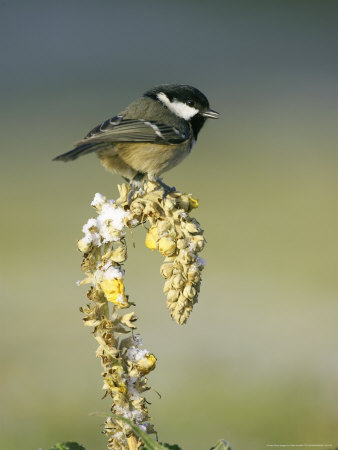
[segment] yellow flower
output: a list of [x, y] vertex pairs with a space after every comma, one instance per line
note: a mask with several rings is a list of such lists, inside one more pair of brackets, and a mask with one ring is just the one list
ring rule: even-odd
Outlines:
[[89, 243], [82, 240], [79, 240], [78, 243], [78, 248], [81, 252], [86, 253], [91, 249], [92, 245], [92, 244], [90, 241]]
[[189, 211], [193, 209], [198, 208], [199, 204], [199, 201], [196, 199], [192, 197], [189, 197]]
[[145, 375], [147, 374], [155, 368], [156, 362], [156, 357], [152, 354], [147, 354], [147, 355], [136, 362], [137, 369], [143, 374], [141, 375]]
[[176, 245], [175, 241], [168, 237], [162, 237], [159, 241], [159, 251], [165, 256], [171, 256], [175, 253], [176, 249]]
[[121, 380], [115, 380], [114, 377], [110, 376], [105, 376], [104, 381], [102, 389], [105, 390], [118, 393], [125, 394], [127, 393], [127, 387], [125, 383]]
[[125, 293], [124, 285], [122, 279], [118, 278], [112, 279], [106, 279], [101, 282], [100, 285], [108, 301], [113, 303], [118, 306], [123, 307], [128, 307], [129, 305]]
[[153, 251], [154, 250], [158, 248], [158, 244], [157, 243], [159, 238], [158, 234], [158, 230], [156, 226], [152, 226], [148, 231], [146, 235], [145, 245]]

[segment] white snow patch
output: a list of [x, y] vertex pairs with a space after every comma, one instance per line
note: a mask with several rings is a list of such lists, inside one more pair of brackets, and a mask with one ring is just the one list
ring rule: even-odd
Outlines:
[[102, 205], [102, 210], [97, 219], [97, 224], [99, 232], [103, 239], [103, 243], [106, 243], [116, 239], [108, 228], [111, 227], [117, 231], [122, 231], [124, 225], [123, 221], [130, 213], [119, 207], [114, 207], [113, 204], [106, 203]]
[[120, 294], [117, 296], [115, 301], [118, 303], [124, 304], [126, 303], [123, 294]]
[[130, 360], [134, 362], [138, 361], [143, 358], [150, 353], [149, 352], [149, 351], [145, 349], [141, 349], [134, 347], [130, 347], [128, 350], [127, 355]]
[[92, 206], [95, 207], [96, 207], [102, 204], [106, 201], [106, 197], [99, 193], [96, 193], [92, 202], [91, 203]]
[[139, 347], [143, 345], [143, 342], [141, 336], [139, 334], [135, 334], [133, 337], [133, 342], [136, 344], [134, 345]]
[[105, 279], [109, 279], [122, 278], [124, 274], [124, 271], [115, 266], [111, 266], [108, 268], [103, 270], [104, 275], [103, 275]]
[[100, 234], [98, 231], [98, 227], [97, 220], [94, 218], [90, 218], [87, 222], [83, 227], [82, 230], [85, 235], [85, 236], [82, 240], [83, 244], [88, 244], [92, 243], [97, 246], [101, 245], [100, 238]]

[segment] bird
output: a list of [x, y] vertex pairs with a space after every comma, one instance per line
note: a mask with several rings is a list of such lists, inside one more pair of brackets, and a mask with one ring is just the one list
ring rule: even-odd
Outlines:
[[219, 113], [210, 109], [207, 97], [195, 87], [183, 84], [162, 84], [151, 88], [117, 115], [101, 123], [94, 128], [81, 140], [75, 143], [73, 149], [54, 158], [57, 161], [70, 161], [87, 154], [95, 152], [98, 156], [102, 165], [111, 172], [119, 174], [135, 189], [141, 187], [145, 178], [159, 183], [167, 193], [176, 189], [165, 184], [160, 175], [176, 166], [189, 155], [207, 118], [219, 119]]

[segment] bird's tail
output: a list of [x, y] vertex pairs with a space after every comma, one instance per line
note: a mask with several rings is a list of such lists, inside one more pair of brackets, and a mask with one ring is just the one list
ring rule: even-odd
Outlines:
[[73, 149], [54, 158], [53, 161], [69, 161], [77, 159], [80, 156], [97, 151], [103, 149], [107, 147], [107, 145], [102, 143], [101, 144], [95, 143], [81, 143], [78, 145]]

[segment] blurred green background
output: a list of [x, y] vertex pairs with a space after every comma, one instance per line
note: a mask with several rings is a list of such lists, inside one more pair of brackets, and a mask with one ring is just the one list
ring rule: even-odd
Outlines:
[[100, 363], [95, 358], [95, 341], [82, 324], [78, 308], [86, 302], [85, 287], [78, 288], [74, 282], [82, 277], [76, 244], [84, 222], [95, 213], [89, 205], [96, 191], [114, 199], [120, 178], [104, 172], [93, 154], [67, 164], [51, 162], [102, 120], [112, 116], [153, 85], [167, 82], [190, 83], [206, 93], [213, 108], [222, 113], [220, 120], [207, 122], [190, 157], [164, 177], [166, 182], [192, 194], [201, 201], [196, 216], [205, 230], [208, 245], [201, 255], [208, 260], [199, 300], [187, 325], [180, 327], [171, 321], [166, 307], [159, 268], [162, 258], [144, 247], [144, 231], [136, 233], [136, 249], [130, 247], [126, 279], [127, 291], [137, 304], [138, 326], [146, 347], [158, 357], [157, 369], [149, 377], [149, 383], [163, 398], [149, 392], [150, 410], [161, 441], [178, 442], [185, 450], [206, 450], [221, 437], [230, 441], [234, 450], [267, 448], [267, 444], [338, 444], [337, 356], [338, 228], [337, 194], [338, 82], [338, 4], [334, 1], [139, 1], [87, 0], [33, 1], [0, 0], [1, 93], [1, 291], [1, 450], [49, 448], [56, 441], [77, 440], [89, 450], [104, 449], [106, 440], [100, 433], [102, 419], [88, 416], [91, 411], [109, 411], [109, 400], [101, 401]]

